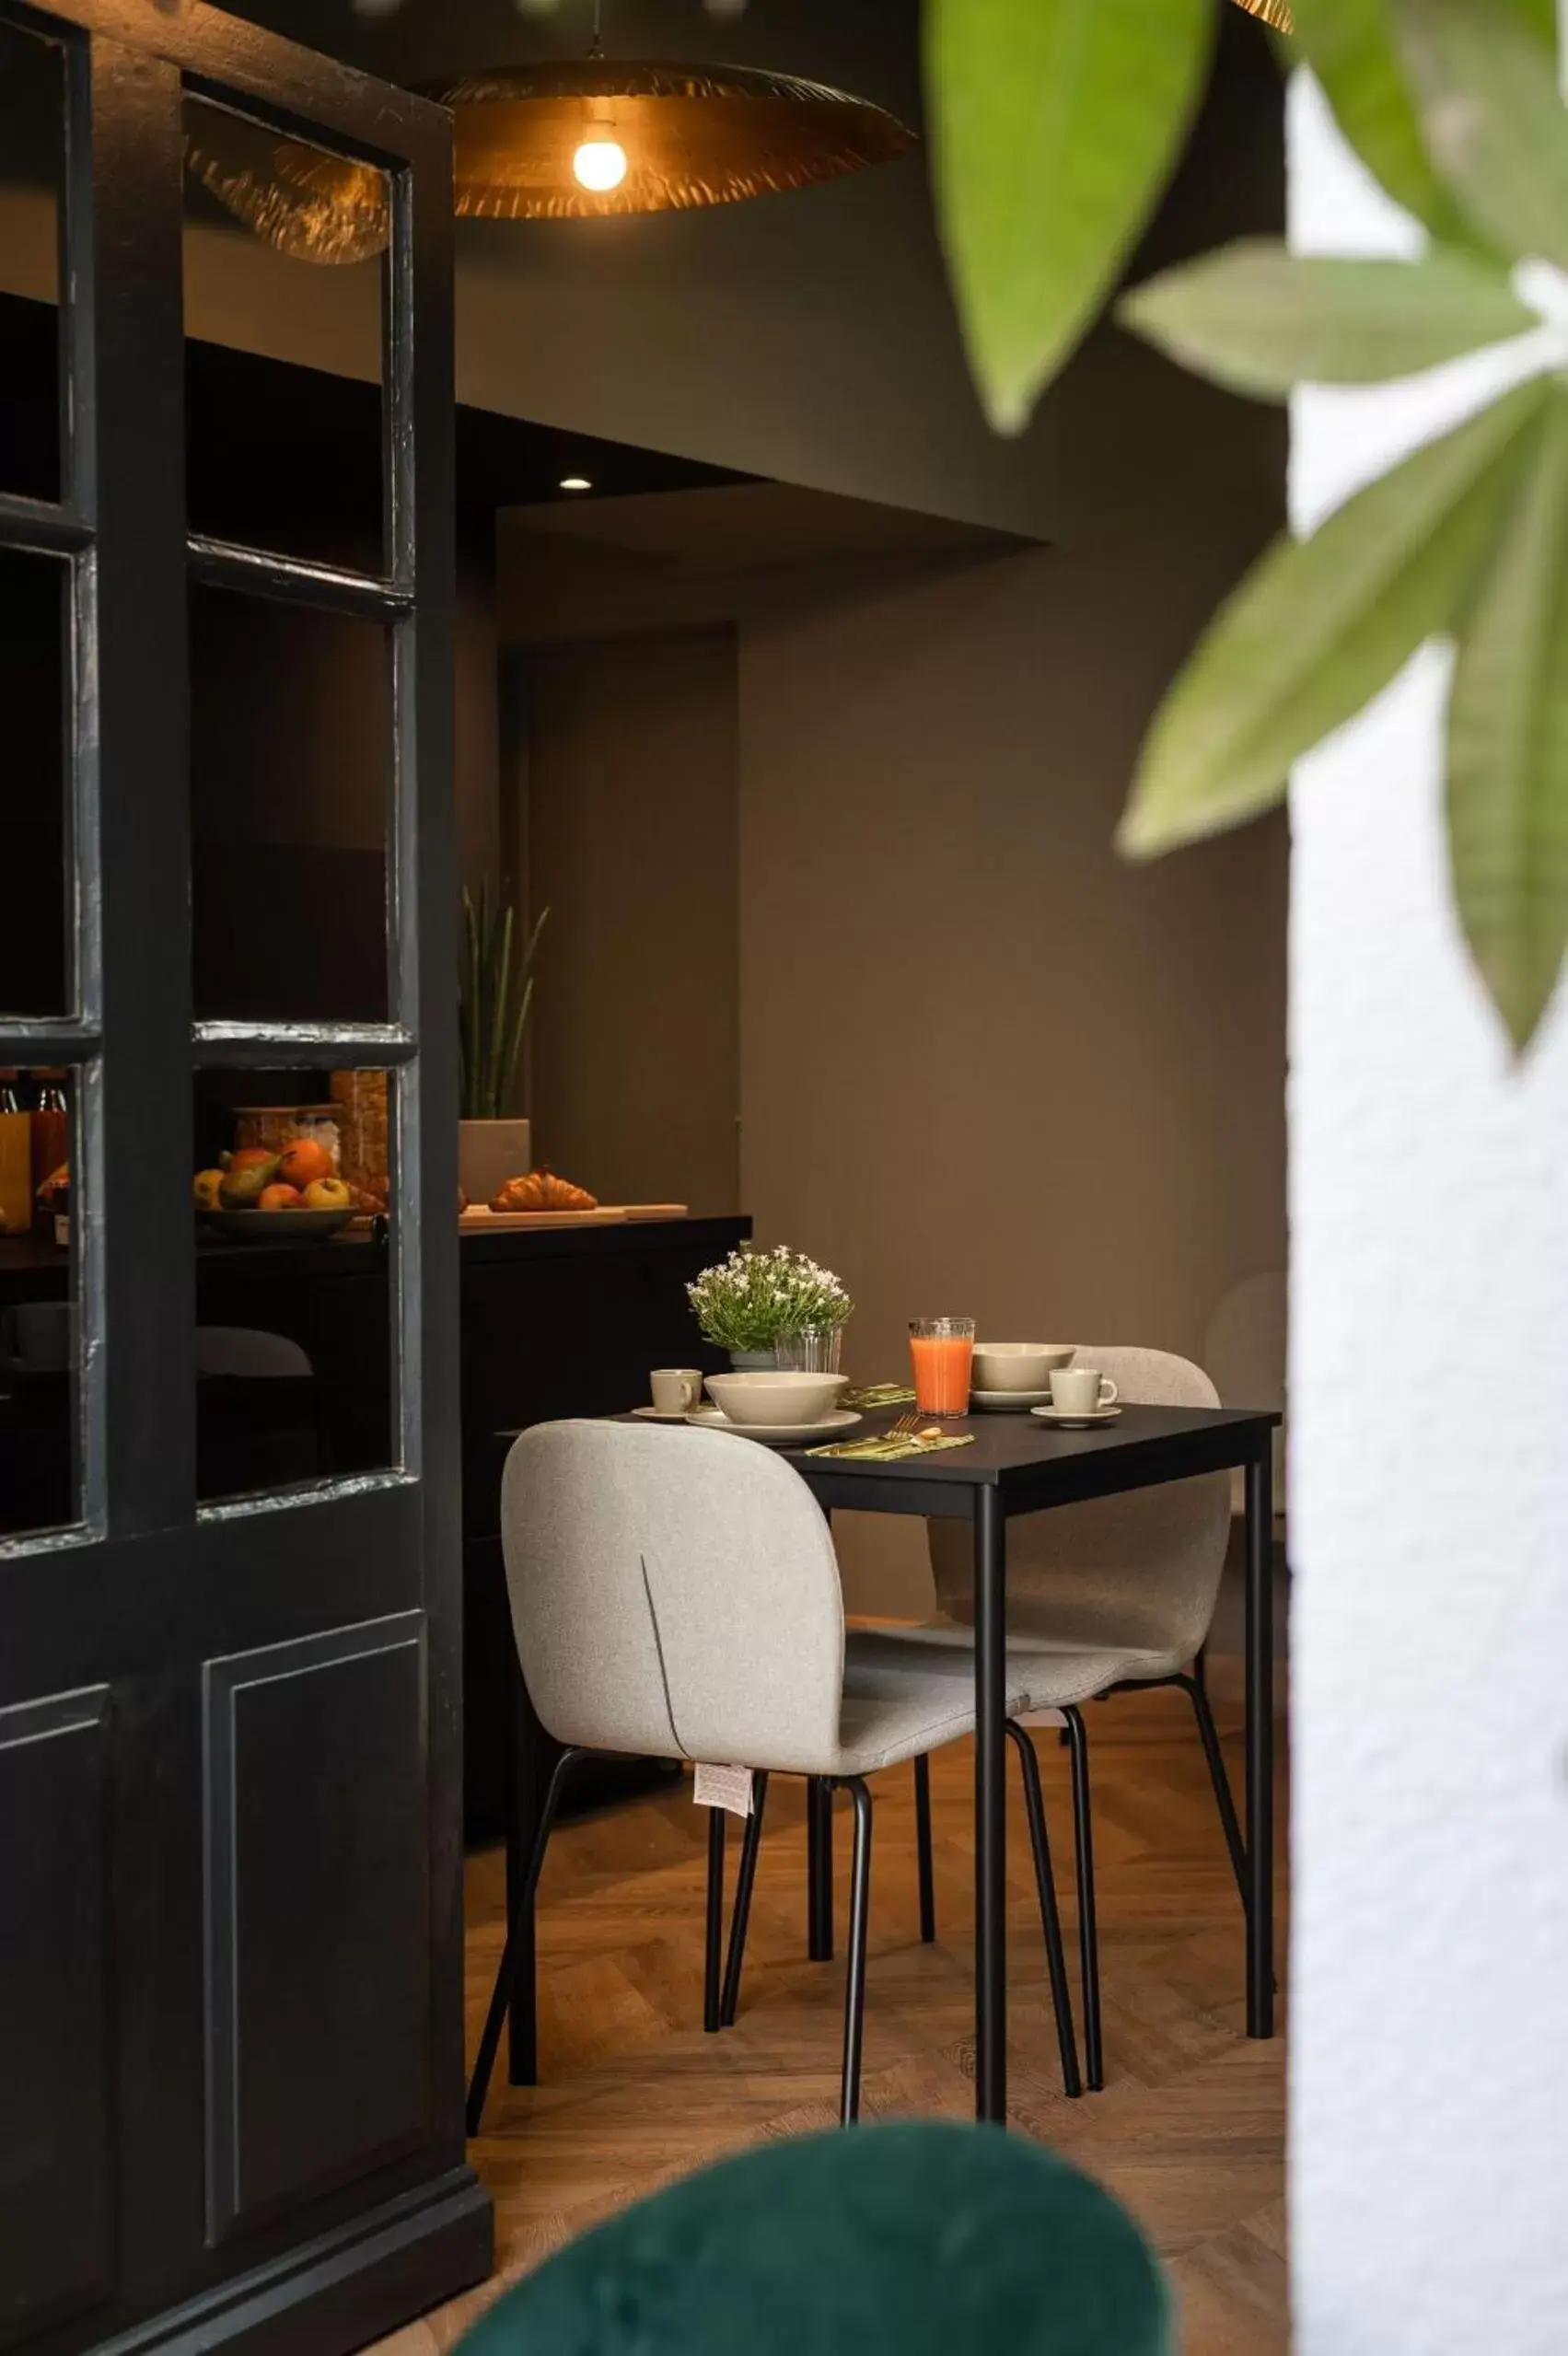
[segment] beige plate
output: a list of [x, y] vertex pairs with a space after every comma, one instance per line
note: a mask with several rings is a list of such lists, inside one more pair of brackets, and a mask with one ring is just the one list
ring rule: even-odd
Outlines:
[[1042, 1421], [1062, 1428], [1087, 1428], [1119, 1420], [1122, 1410], [1120, 1405], [1115, 1403], [1086, 1413], [1072, 1413], [1046, 1406], [1037, 1406], [1030, 1412]]
[[682, 1420], [696, 1427], [723, 1431], [738, 1436], [778, 1444], [796, 1444], [805, 1440], [816, 1442], [830, 1438], [859, 1424], [864, 1419], [858, 1411], [836, 1409], [812, 1423], [761, 1425], [731, 1422], [719, 1409], [711, 1407], [693, 1410]]

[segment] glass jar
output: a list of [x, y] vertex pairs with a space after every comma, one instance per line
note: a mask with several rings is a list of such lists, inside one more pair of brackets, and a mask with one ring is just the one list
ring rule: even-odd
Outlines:
[[31, 1229], [33, 1212], [32, 1165], [32, 1129], [30, 1114], [22, 1108], [15, 1073], [0, 1074], [0, 1235], [26, 1235]]

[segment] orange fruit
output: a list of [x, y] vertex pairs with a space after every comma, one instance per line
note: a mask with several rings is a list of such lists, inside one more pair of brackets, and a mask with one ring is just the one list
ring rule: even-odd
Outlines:
[[280, 1180], [301, 1190], [312, 1183], [336, 1176], [334, 1161], [328, 1149], [315, 1138], [302, 1137], [291, 1142], [285, 1148], [280, 1159], [277, 1175]]
[[286, 1183], [273, 1183], [263, 1189], [259, 1196], [257, 1207], [263, 1212], [296, 1209], [302, 1207], [302, 1197], [298, 1189]]

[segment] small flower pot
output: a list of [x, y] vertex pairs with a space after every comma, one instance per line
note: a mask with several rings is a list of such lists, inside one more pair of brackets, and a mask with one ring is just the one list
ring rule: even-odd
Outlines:
[[487, 1205], [510, 1178], [525, 1175], [531, 1169], [530, 1122], [526, 1119], [463, 1120], [459, 1122], [459, 1183], [472, 1206]]

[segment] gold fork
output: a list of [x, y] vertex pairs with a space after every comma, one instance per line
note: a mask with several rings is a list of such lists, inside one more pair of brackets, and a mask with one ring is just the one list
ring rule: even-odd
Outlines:
[[916, 1412], [909, 1412], [900, 1416], [889, 1428], [888, 1436], [901, 1439], [934, 1439], [947, 1436], [940, 1424]]

